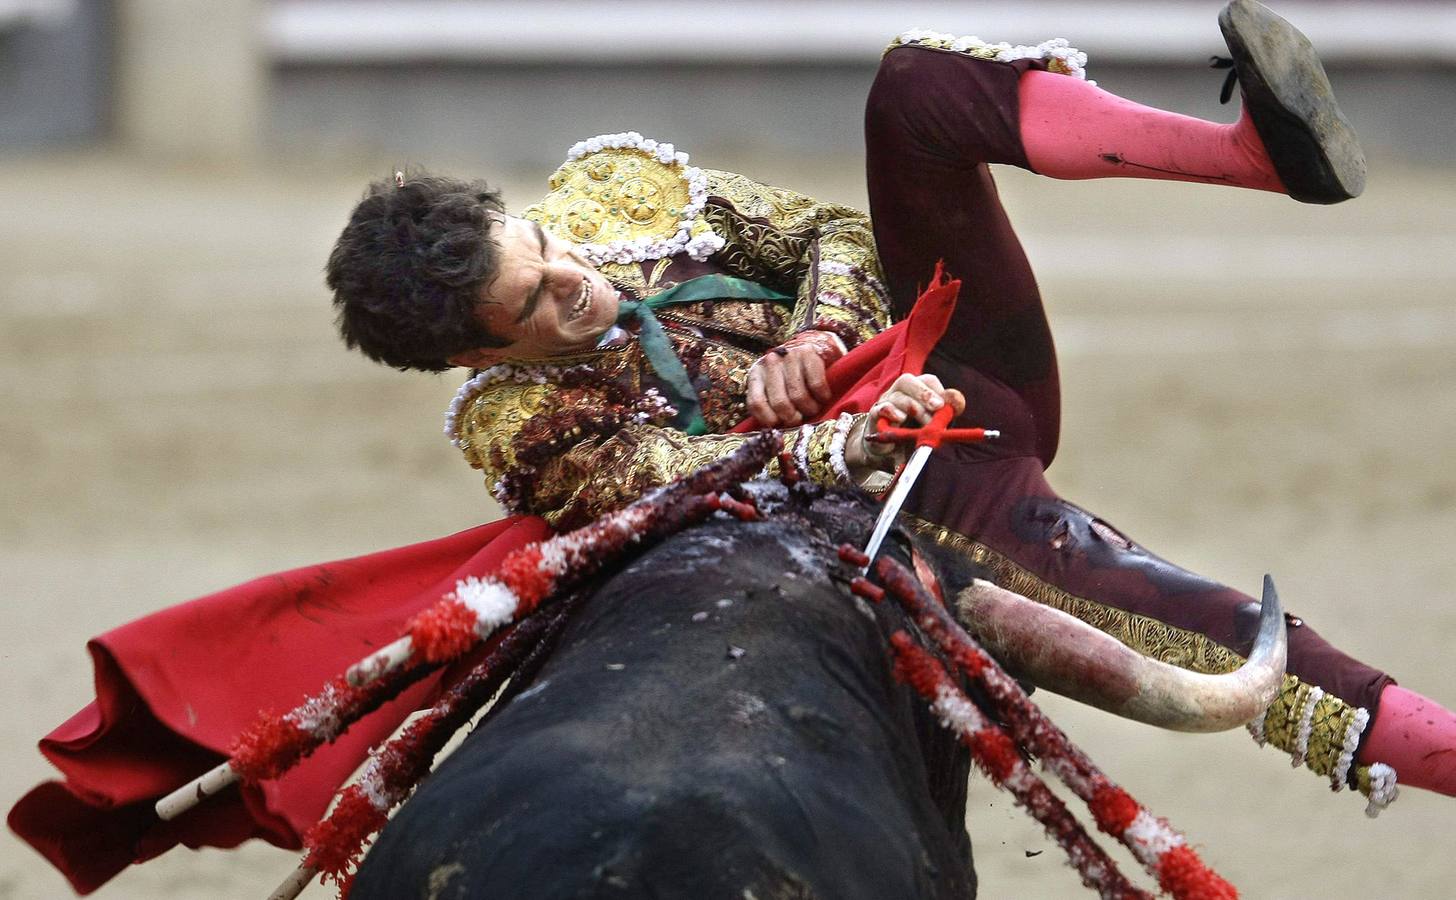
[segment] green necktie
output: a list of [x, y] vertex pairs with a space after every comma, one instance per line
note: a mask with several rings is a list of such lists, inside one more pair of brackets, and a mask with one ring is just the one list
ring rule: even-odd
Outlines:
[[739, 300], [792, 303], [791, 297], [747, 280], [721, 275], [708, 275], [691, 279], [642, 301], [619, 301], [618, 324], [639, 323], [638, 339], [650, 366], [663, 382], [671, 403], [680, 411], [671, 424], [690, 435], [706, 434], [708, 428], [702, 417], [700, 400], [684, 368], [654, 311], [671, 305], [712, 300]]

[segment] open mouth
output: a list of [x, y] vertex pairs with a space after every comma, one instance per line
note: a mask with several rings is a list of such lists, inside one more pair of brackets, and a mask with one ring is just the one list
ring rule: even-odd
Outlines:
[[589, 279], [583, 278], [582, 285], [565, 321], [570, 322], [579, 319], [589, 311], [592, 305], [593, 287]]

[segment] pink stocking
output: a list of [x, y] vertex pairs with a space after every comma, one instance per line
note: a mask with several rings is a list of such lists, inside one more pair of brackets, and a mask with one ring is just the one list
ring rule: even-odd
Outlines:
[[1224, 125], [1133, 103], [1074, 77], [1032, 69], [1019, 78], [1020, 135], [1027, 160], [1035, 173], [1061, 179], [1129, 177], [1221, 184], [1286, 193], [1246, 111], [1231, 125]]
[[1376, 716], [1358, 756], [1361, 764], [1384, 763], [1394, 768], [1399, 785], [1418, 787], [1456, 797], [1456, 714], [1430, 699], [1391, 683], [1382, 690]]

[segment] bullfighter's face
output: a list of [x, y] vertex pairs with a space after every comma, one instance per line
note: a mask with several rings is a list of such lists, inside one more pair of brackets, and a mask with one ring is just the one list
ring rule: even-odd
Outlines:
[[501, 249], [498, 275], [482, 286], [476, 315], [488, 331], [510, 342], [506, 347], [470, 351], [451, 358], [456, 364], [478, 366], [491, 361], [551, 358], [592, 349], [617, 320], [619, 294], [599, 271], [586, 261], [575, 245], [543, 230], [538, 224], [517, 217], [503, 216], [491, 224], [491, 236]]

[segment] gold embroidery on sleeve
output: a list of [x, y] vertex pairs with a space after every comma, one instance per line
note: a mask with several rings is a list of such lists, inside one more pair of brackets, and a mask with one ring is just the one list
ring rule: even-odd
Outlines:
[[763, 185], [736, 174], [707, 170], [711, 194], [728, 202], [728, 207], [710, 201], [704, 214], [727, 242], [716, 257], [737, 275], [785, 287], [795, 285], [797, 301], [784, 336], [812, 327], [833, 330], [851, 346], [874, 335], [889, 325], [890, 302], [883, 285], [868, 216], [854, 209], [818, 201], [786, 190]]

